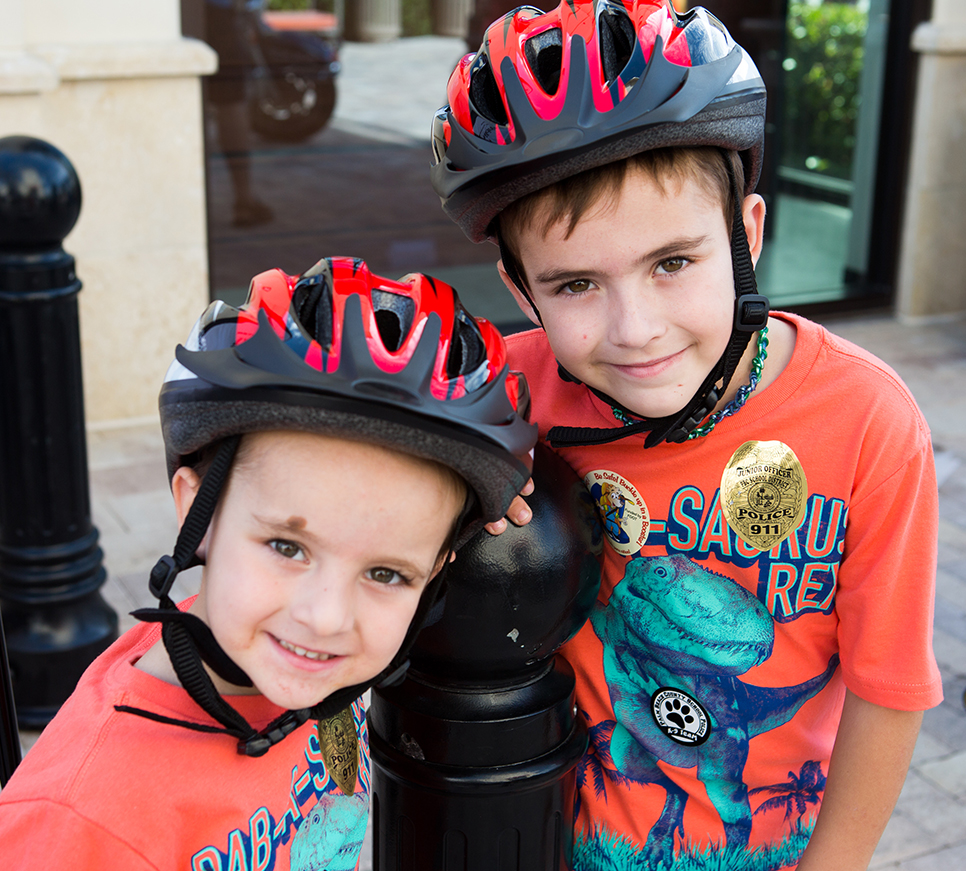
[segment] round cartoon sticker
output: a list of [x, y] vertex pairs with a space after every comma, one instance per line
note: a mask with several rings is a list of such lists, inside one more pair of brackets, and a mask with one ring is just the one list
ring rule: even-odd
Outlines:
[[638, 552], [648, 537], [650, 523], [647, 506], [635, 487], [622, 476], [607, 470], [595, 470], [585, 476], [584, 481], [597, 505], [602, 525], [608, 541], [617, 552], [623, 555], [632, 555]]
[[740, 446], [731, 457], [723, 472], [720, 488], [721, 507], [728, 524], [745, 543], [761, 551], [769, 550], [789, 536], [800, 524], [805, 514], [808, 491], [806, 477], [800, 462], [792, 449], [780, 441], [749, 441]]

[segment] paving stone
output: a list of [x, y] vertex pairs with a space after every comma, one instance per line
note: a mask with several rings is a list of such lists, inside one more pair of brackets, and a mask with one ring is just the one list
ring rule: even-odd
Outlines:
[[966, 579], [959, 577], [952, 572], [945, 568], [940, 568], [937, 572], [936, 582], [937, 586], [937, 594], [944, 596], [948, 600], [956, 603], [960, 609], [966, 610]]
[[964, 802], [962, 820], [966, 823], [966, 749], [941, 759], [922, 764], [917, 769], [921, 775]]
[[962, 698], [962, 683], [944, 686], [945, 700], [938, 706], [925, 712], [922, 727], [923, 731], [950, 745], [954, 750], [966, 748], [966, 716], [963, 711]]
[[870, 869], [894, 868], [899, 861], [919, 856], [935, 846], [935, 835], [922, 828], [916, 821], [897, 809], [892, 815], [869, 865]]
[[[945, 595], [937, 593], [935, 616], [935, 627], [950, 635], [960, 641], [966, 643], [966, 611], [960, 603]], [[960, 660], [963, 664], [966, 668], [966, 660]]]
[[[898, 866], [903, 871], [959, 871], [966, 868], [966, 840], [954, 845], [941, 847], [924, 855], [903, 863]], [[966, 821], [963, 821], [962, 828], [966, 828]]]
[[966, 673], [966, 642], [951, 634], [939, 627], [940, 619], [937, 614], [937, 627], [934, 633], [933, 646], [936, 657], [941, 666], [945, 666], [956, 673]]
[[966, 818], [966, 805], [947, 789], [935, 783], [917, 771], [913, 771], [907, 777], [895, 811], [912, 821], [920, 828], [931, 835], [934, 843], [951, 843], [964, 833], [959, 827]]
[[946, 757], [953, 751], [953, 747], [948, 743], [925, 731], [920, 731], [916, 744], [911, 764], [913, 768], [942, 757]]

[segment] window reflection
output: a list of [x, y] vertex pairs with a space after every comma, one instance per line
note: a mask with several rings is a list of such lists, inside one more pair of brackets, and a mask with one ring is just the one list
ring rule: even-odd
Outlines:
[[[470, 309], [508, 329], [524, 322], [496, 275], [497, 248], [469, 243], [443, 213], [429, 183], [429, 130], [434, 111], [445, 103], [445, 82], [458, 59], [480, 40], [485, 24], [519, 4], [512, 0], [453, 0], [445, 36], [431, 12], [446, 4], [423, 0], [400, 0], [402, 38], [369, 42], [343, 41], [345, 0], [269, 0], [219, 0], [182, 0], [184, 31], [207, 40], [220, 55], [221, 69], [204, 83], [205, 98], [210, 278], [212, 295], [236, 300], [244, 296], [250, 276], [273, 265], [298, 274], [324, 253], [363, 256], [377, 273], [394, 276], [422, 270], [454, 283]], [[759, 189], [769, 205], [769, 232], [759, 272], [759, 283], [778, 308], [840, 300], [861, 292], [867, 267], [876, 171], [885, 38], [890, 0], [702, 0], [752, 54], [769, 88], [766, 160]], [[462, 36], [451, 21], [465, 20]], [[547, 10], [553, 0], [537, 0]]]

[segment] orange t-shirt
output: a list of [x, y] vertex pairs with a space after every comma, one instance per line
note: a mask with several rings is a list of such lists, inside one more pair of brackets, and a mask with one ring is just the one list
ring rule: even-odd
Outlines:
[[[365, 714], [360, 701], [351, 706], [359, 746], [359, 774], [354, 795], [344, 795], [326, 770], [314, 723], [310, 720], [258, 759], [237, 754], [237, 739], [158, 722], [113, 708], [125, 705], [192, 722], [219, 725], [200, 710], [181, 687], [169, 685], [133, 666], [161, 634], [158, 624], [139, 624], [121, 637], [87, 669], [74, 692], [36, 742], [0, 794], [0, 865], [10, 869], [53, 867], [78, 871], [173, 869], [200, 871], [315, 869], [353, 871], [357, 866], [368, 817], [370, 774]], [[261, 696], [232, 696], [230, 702], [257, 729], [263, 728], [283, 711]]]
[[[562, 652], [576, 672], [578, 709], [590, 732], [590, 749], [579, 765], [574, 868], [670, 867], [677, 861], [720, 852], [721, 867], [749, 867], [748, 851], [758, 852], [754, 868], [794, 867], [817, 817], [846, 687], [871, 703], [902, 710], [921, 710], [940, 703], [941, 683], [931, 648], [937, 529], [937, 490], [928, 428], [909, 392], [892, 370], [866, 352], [799, 317], [779, 314], [798, 328], [794, 357], [779, 378], [704, 438], [643, 449], [644, 433], [599, 446], [561, 448], [559, 452], [586, 482], [601, 522], [602, 585], [592, 617]], [[583, 386], [562, 381], [542, 330], [509, 336], [510, 367], [527, 375], [541, 437], [554, 425], [610, 428], [618, 425], [610, 408]]]

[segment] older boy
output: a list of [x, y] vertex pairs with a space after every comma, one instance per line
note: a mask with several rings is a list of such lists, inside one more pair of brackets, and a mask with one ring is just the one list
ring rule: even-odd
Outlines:
[[[466, 314], [451, 287], [420, 275], [396, 283], [372, 275], [360, 260], [324, 259], [297, 280], [276, 269], [256, 276], [243, 309], [212, 302], [169, 370], [161, 395], [161, 418], [180, 532], [173, 556], [161, 559], [150, 584], [162, 607], [135, 612], [147, 624], [131, 630], [95, 662], [0, 795], [0, 833], [4, 868], [137, 869], [319, 869], [347, 871], [356, 868], [367, 821], [369, 778], [367, 734], [359, 694], [404, 668], [408, 649], [439, 589], [440, 573], [454, 546], [485, 519], [497, 518], [526, 480], [534, 430], [522, 417], [526, 385], [506, 368], [503, 340], [491, 326]], [[205, 564], [199, 595], [178, 609], [167, 595], [177, 572], [198, 560]]]
[[941, 687], [931, 648], [937, 495], [928, 429], [906, 388], [884, 364], [799, 316], [772, 314], [755, 286], [753, 268], [762, 247], [764, 204], [755, 193], [764, 127], [764, 87], [749, 57], [702, 8], [679, 16], [668, 2], [569, 0], [547, 15], [521, 8], [492, 25], [479, 53], [464, 58], [449, 81], [449, 105], [436, 117], [434, 183], [446, 210], [476, 242], [489, 237], [501, 245], [503, 279], [526, 315], [543, 329], [510, 338], [511, 360], [528, 375], [540, 431], [584, 478], [605, 517], [604, 582], [593, 618], [564, 650], [578, 677], [578, 704], [591, 729], [591, 750], [582, 763], [575, 869], [683, 867], [865, 869], [904, 780], [923, 710], [941, 701]]

